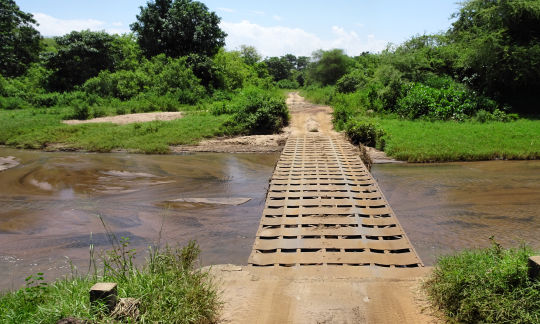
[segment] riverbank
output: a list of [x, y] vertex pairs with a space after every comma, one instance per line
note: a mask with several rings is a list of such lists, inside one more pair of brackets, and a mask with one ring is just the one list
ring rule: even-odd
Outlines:
[[[353, 112], [348, 112], [345, 120], [349, 122], [357, 122], [379, 131], [380, 135], [366, 134], [368, 138], [376, 137], [374, 140], [379, 148], [383, 147], [386, 154], [390, 157], [401, 161], [422, 163], [441, 162], [468, 161], [506, 160], [531, 160], [540, 159], [540, 120], [523, 118], [512, 121], [502, 122], [493, 121], [481, 122], [470, 120], [460, 122], [452, 121], [433, 121], [400, 119], [391, 116], [377, 115], [372, 112], [367, 114], [362, 107], [346, 106]], [[309, 100], [326, 102], [330, 99], [321, 91], [305, 91], [301, 92]], [[334, 123], [344, 122], [334, 119]]]

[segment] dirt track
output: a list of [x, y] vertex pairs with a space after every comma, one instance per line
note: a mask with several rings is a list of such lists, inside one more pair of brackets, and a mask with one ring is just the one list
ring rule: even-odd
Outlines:
[[[269, 251], [262, 251], [259, 260], [290, 260], [297, 265], [278, 264], [273, 261], [254, 262], [253, 255], [249, 258], [252, 266], [242, 267], [230, 265], [214, 266], [211, 271], [215, 274], [221, 289], [224, 303], [221, 320], [224, 323], [434, 323], [437, 319], [427, 314], [425, 298], [419, 288], [421, 281], [430, 272], [429, 268], [419, 267], [411, 268], [347, 265], [344, 259], [332, 265], [326, 261], [332, 253], [327, 256], [324, 251], [337, 249], [323, 249], [304, 257], [316, 259], [320, 255], [322, 259], [313, 265], [299, 266], [295, 258], [302, 258], [302, 251], [297, 246], [294, 254], [279, 248], [269, 247]], [[340, 137], [332, 128], [331, 117], [331, 108], [308, 104], [296, 92], [290, 95], [287, 101], [291, 114], [291, 124], [287, 131], [293, 142], [310, 134], [319, 134], [323, 136]], [[304, 227], [290, 228], [294, 225], [278, 226], [271, 225], [269, 231], [302, 231]], [[279, 243], [280, 237], [268, 236], [262, 237], [259, 231], [257, 240], [261, 239], [264, 245]], [[299, 235], [295, 241], [287, 237], [287, 244], [297, 243], [306, 247], [318, 240], [302, 240]], [[298, 218], [288, 218], [292, 212], [286, 212], [288, 220], [282, 219], [287, 224]], [[296, 156], [290, 163], [305, 165]], [[279, 217], [270, 219], [277, 224], [282, 222]], [[377, 256], [391, 257], [390, 253]], [[368, 251], [356, 255], [362, 257]], [[384, 241], [373, 241], [378, 245]], [[256, 240], [253, 253], [258, 245]], [[327, 235], [318, 235], [319, 239]], [[314, 176], [320, 180], [322, 176]], [[306, 220], [311, 217], [301, 217]], [[284, 261], [277, 263], [290, 263]]]

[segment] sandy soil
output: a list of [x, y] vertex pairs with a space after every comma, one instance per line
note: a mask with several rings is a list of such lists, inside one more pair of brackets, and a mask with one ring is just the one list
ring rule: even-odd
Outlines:
[[385, 269], [334, 267], [336, 268], [287, 268], [272, 270], [226, 265], [221, 265], [210, 268], [222, 290], [222, 299], [224, 303], [221, 316], [221, 323], [432, 323], [438, 323], [437, 318], [430, 314], [425, 297], [419, 288], [423, 278], [432, 270], [428, 268], [406, 269]]
[[66, 120], [62, 123], [73, 125], [79, 124], [96, 123], [108, 123], [121, 124], [119, 125], [134, 123], [156, 121], [168, 121], [178, 119], [183, 117], [182, 112], [154, 112], [150, 113], [146, 113], [130, 114], [113, 116], [103, 117], [86, 120]]
[[15, 157], [11, 156], [6, 156], [8, 157], [0, 157], [0, 172], [1, 172], [14, 167], [20, 164], [20, 163]]

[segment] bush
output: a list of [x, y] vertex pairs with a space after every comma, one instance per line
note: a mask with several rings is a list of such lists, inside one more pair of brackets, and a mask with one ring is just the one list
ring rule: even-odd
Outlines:
[[422, 117], [439, 120], [453, 120], [462, 121], [474, 115], [480, 110], [490, 110], [497, 106], [494, 101], [470, 91], [464, 86], [460, 84], [454, 83], [449, 84], [448, 87], [439, 89], [428, 86], [422, 83], [413, 83], [408, 88], [404, 97], [398, 100], [395, 111], [401, 116], [405, 118], [414, 119]]
[[447, 256], [440, 258], [430, 279], [426, 282], [425, 287], [433, 303], [441, 309], [453, 322], [476, 323], [538, 323], [540, 319], [540, 281], [530, 282], [527, 273], [527, 261], [532, 252], [529, 248], [522, 246], [518, 248], [505, 250], [494, 241], [493, 246], [486, 249], [465, 251], [453, 256]]
[[278, 93], [260, 89], [255, 87], [248, 87], [241, 92], [234, 108], [235, 113], [234, 120], [237, 126], [241, 128], [241, 132], [252, 134], [259, 134], [276, 133], [280, 131], [282, 127], [288, 125], [289, 117], [287, 107], [284, 98]]
[[28, 107], [28, 106], [27, 102], [22, 99], [18, 97], [0, 97], [0, 109], [10, 110], [23, 109]]
[[369, 121], [358, 119], [351, 119], [346, 123], [345, 128], [345, 132], [350, 141], [354, 144], [361, 144], [372, 147], [377, 147], [377, 149], [384, 150], [385, 142], [384, 138], [385, 134], [384, 130], [377, 125]]
[[82, 101], [75, 101], [72, 103], [74, 111], [73, 114], [67, 119], [70, 119], [85, 120], [89, 118], [90, 114], [90, 108], [88, 104], [86, 102]]
[[354, 92], [360, 88], [364, 87], [367, 82], [367, 78], [362, 71], [357, 70], [345, 75], [337, 81], [336, 86], [336, 90], [341, 93], [350, 93]]
[[300, 87], [299, 83], [295, 80], [284, 79], [277, 82], [276, 81], [276, 86], [281, 89], [297, 89]]

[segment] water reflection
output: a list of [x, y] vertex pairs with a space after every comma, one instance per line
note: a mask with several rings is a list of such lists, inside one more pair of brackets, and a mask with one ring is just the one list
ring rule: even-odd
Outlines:
[[424, 262], [429, 265], [433, 264], [437, 256], [466, 248], [489, 246], [489, 237], [494, 235], [496, 240], [506, 246], [515, 246], [524, 241], [540, 251], [540, 161], [491, 161], [487, 162], [453, 163], [443, 164], [417, 164], [375, 165], [372, 171], [408, 235]]
[[[66, 271], [65, 256], [83, 266], [87, 262], [90, 243], [103, 248], [108, 247], [103, 227], [96, 215], [100, 215], [118, 236], [129, 237], [133, 245], [141, 250], [161, 237], [162, 242], [184, 244], [193, 239], [197, 239], [203, 251], [202, 259], [205, 264], [229, 263], [244, 264], [248, 258], [263, 208], [268, 182], [278, 158], [278, 154], [198, 154], [183, 156], [155, 156], [120, 154], [45, 153], [0, 148], [0, 156], [14, 156], [22, 163], [18, 166], [0, 173], [0, 282], [0, 290], [19, 286], [26, 275], [42, 271], [51, 279]], [[185, 201], [171, 204], [175, 199]]]

